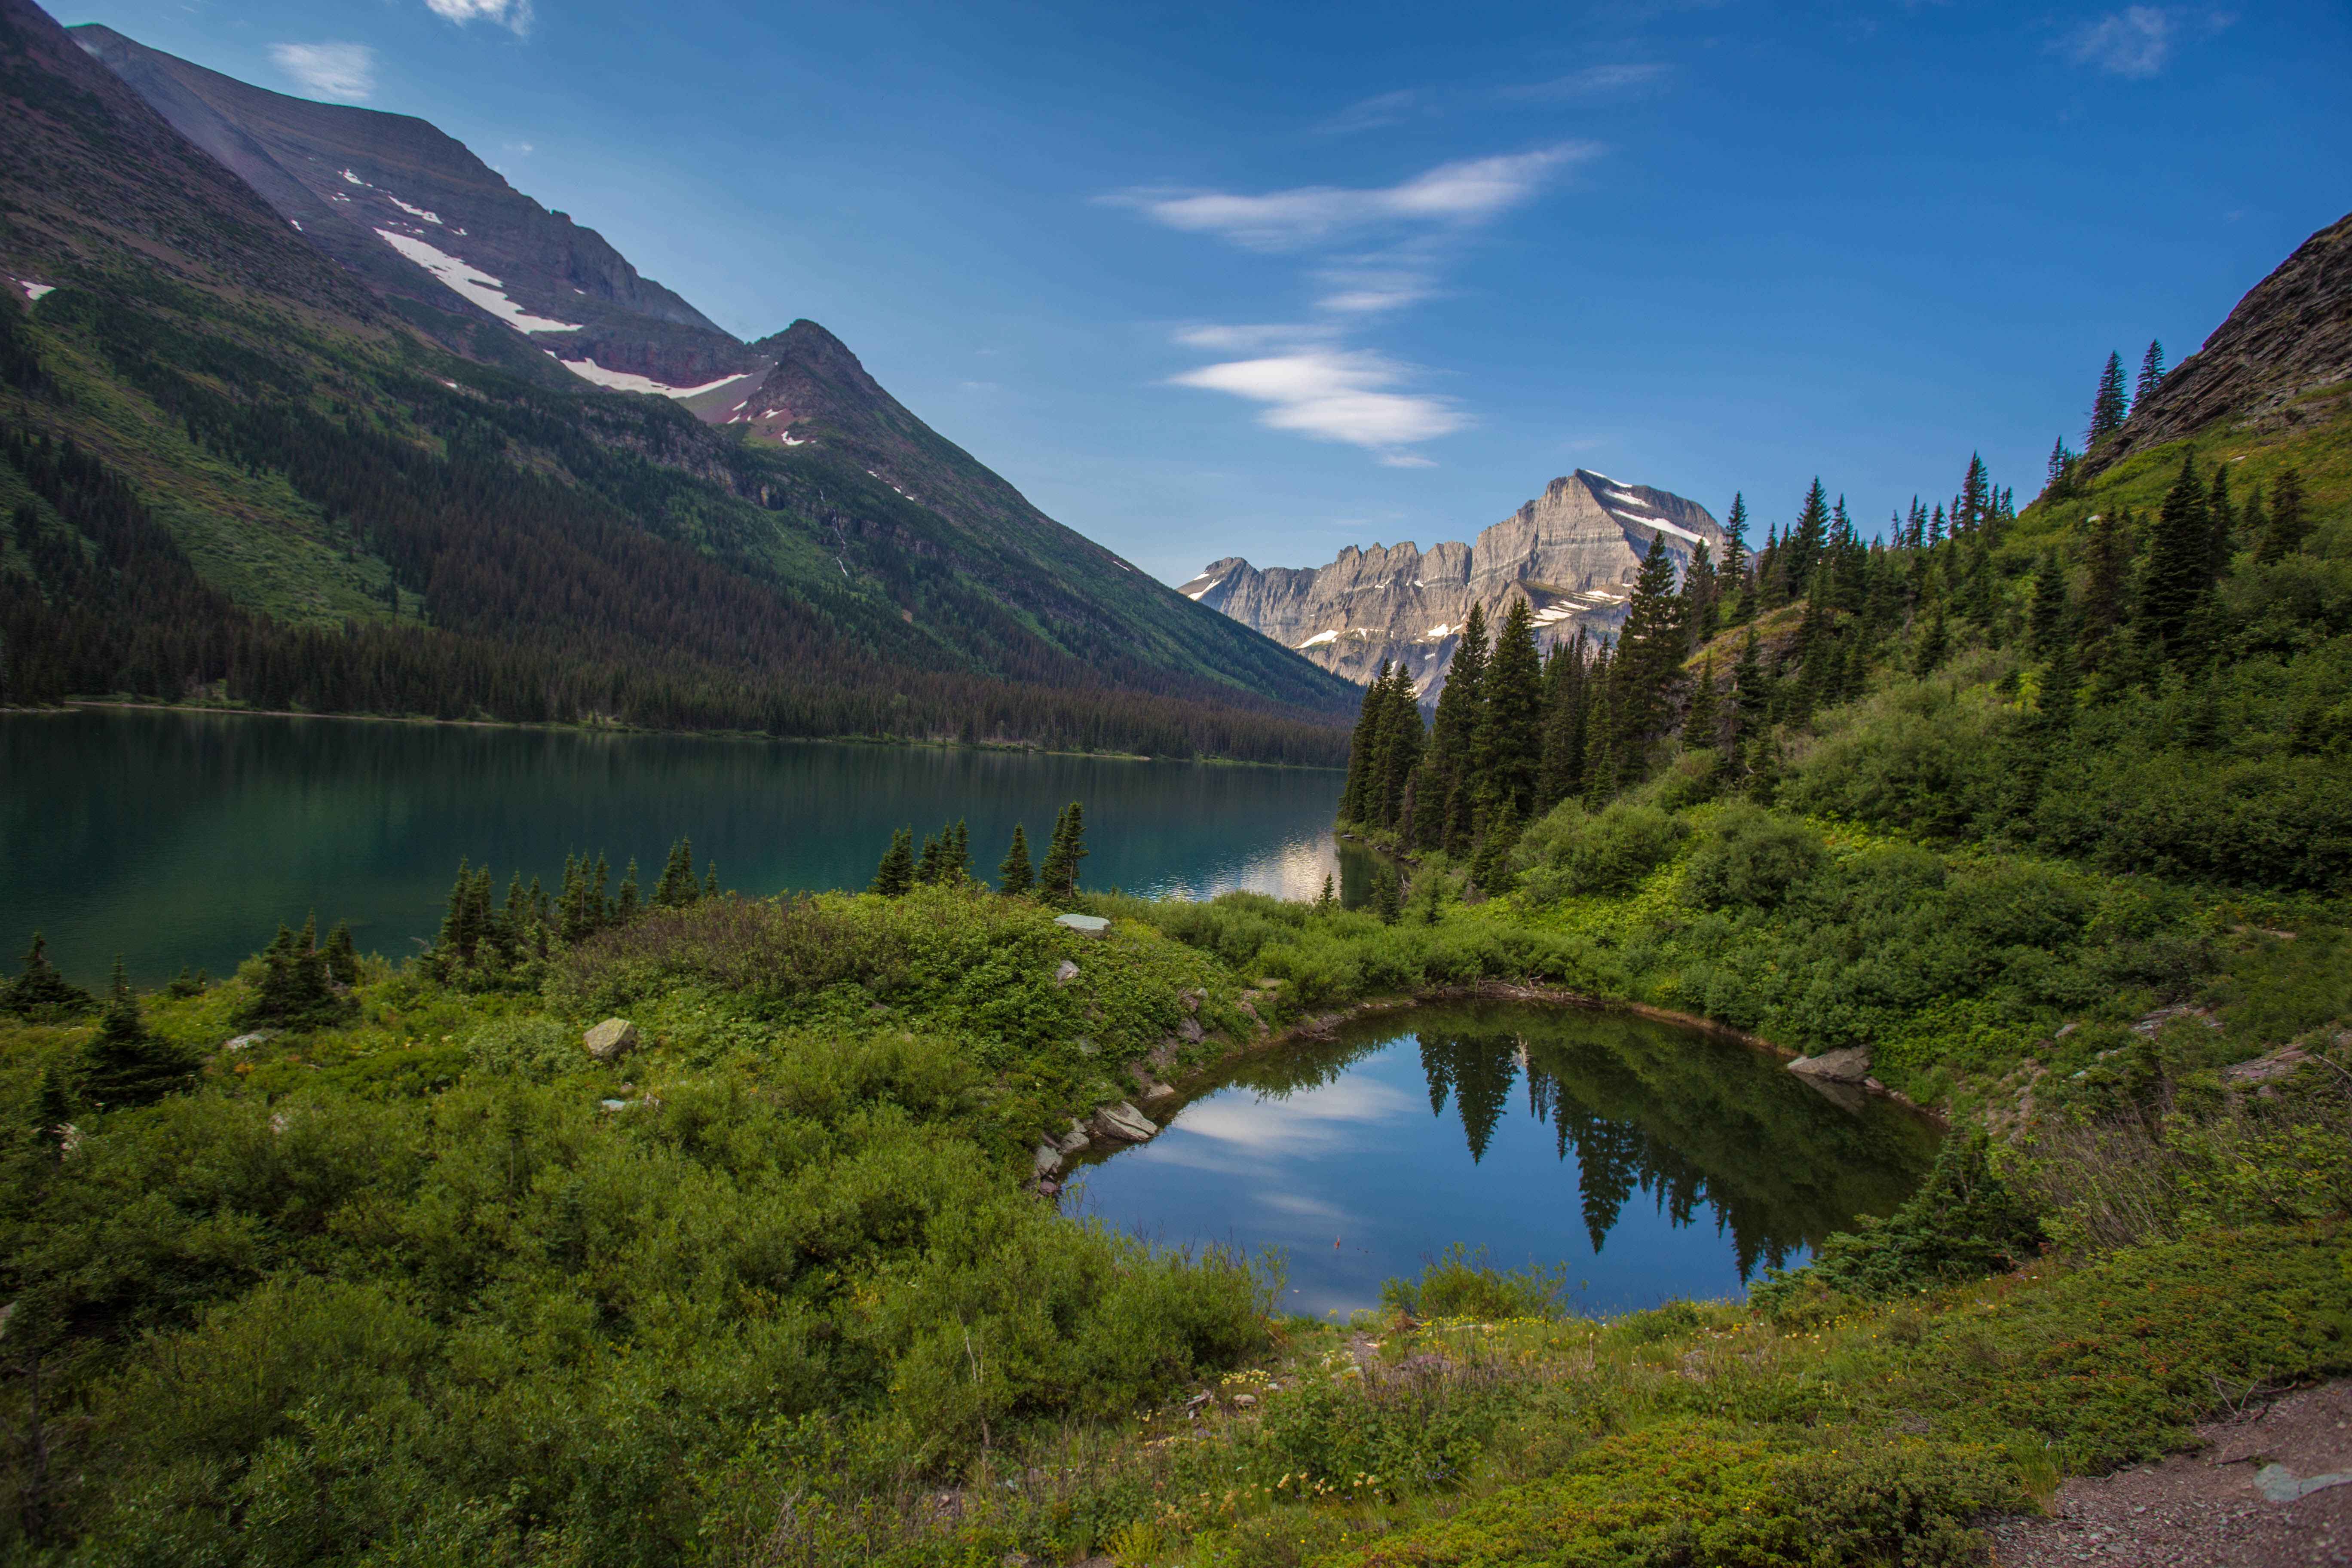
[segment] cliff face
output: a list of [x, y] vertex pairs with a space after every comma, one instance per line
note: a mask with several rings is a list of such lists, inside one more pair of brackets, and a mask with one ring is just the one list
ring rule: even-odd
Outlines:
[[1534, 610], [1540, 641], [1547, 648], [1583, 629], [1596, 636], [1612, 635], [1623, 619], [1633, 583], [1654, 538], [1663, 537], [1680, 571], [1700, 541], [1719, 559], [1724, 537], [1715, 519], [1697, 503], [1648, 486], [1628, 486], [1580, 468], [1478, 535], [1474, 543], [1444, 542], [1424, 552], [1412, 542], [1344, 549], [1335, 562], [1318, 569], [1259, 568], [1236, 556], [1215, 562], [1180, 590], [1350, 679], [1368, 683], [1385, 658], [1411, 670], [1424, 700], [1438, 693], [1472, 604], [1482, 606], [1490, 625], [1498, 623], [1513, 597], [1525, 597]]
[[2095, 474], [2133, 452], [2185, 437], [2218, 418], [2284, 426], [2297, 424], [2305, 411], [2295, 405], [2304, 394], [2352, 379], [2352, 215], [2311, 236], [2291, 257], [2245, 295], [2198, 352], [2177, 366], [2132, 414], [2120, 431], [2088, 456], [2087, 471]]

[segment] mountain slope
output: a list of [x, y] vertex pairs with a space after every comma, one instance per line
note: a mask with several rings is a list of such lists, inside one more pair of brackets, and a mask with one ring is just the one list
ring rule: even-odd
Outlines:
[[1467, 544], [1445, 542], [1423, 552], [1413, 543], [1345, 549], [1334, 563], [1313, 569], [1258, 569], [1237, 556], [1214, 563], [1179, 591], [1359, 682], [1370, 682], [1384, 660], [1409, 668], [1425, 700], [1440, 689], [1470, 607], [1478, 605], [1493, 626], [1514, 596], [1529, 600], [1543, 643], [1555, 645], [1580, 631], [1606, 635], [1622, 623], [1642, 561], [1653, 540], [1663, 537], [1680, 571], [1702, 540], [1718, 556], [1725, 539], [1714, 518], [1698, 504], [1653, 487], [1623, 485], [1580, 468]]
[[2245, 295], [2194, 356], [2183, 360], [2134, 411], [2120, 431], [2088, 454], [2084, 472], [2096, 473], [2139, 451], [2190, 435], [2218, 420], [2254, 421], [2283, 427], [2307, 421], [2312, 410], [2296, 405], [2312, 394], [2352, 381], [2352, 214], [2311, 236], [2294, 253]]
[[[786, 734], [909, 733], [1325, 763], [1351, 696], [1345, 684], [1150, 581], [1028, 507], [1012, 489], [890, 401], [823, 330], [804, 322], [750, 357], [834, 391], [829, 423], [793, 446], [699, 420], [672, 399], [601, 392], [525, 346], [515, 375], [493, 353], [460, 360], [412, 331], [413, 310], [331, 258], [23, 0], [0, 0], [0, 107], [17, 142], [0, 174], [0, 271], [26, 285], [0, 315], [0, 510], [15, 521], [0, 545], [0, 678], [10, 701], [101, 691], [311, 708], [760, 730]], [[924, 453], [925, 502], [912, 501], [877, 476], [884, 453]], [[510, 327], [483, 321], [478, 336], [523, 342]]]
[[621, 389], [692, 388], [752, 372], [761, 362], [677, 294], [642, 276], [598, 234], [525, 197], [460, 143], [420, 119], [272, 93], [137, 43], [94, 23], [69, 30], [75, 41], [124, 80], [176, 129], [241, 177], [310, 241], [383, 292], [422, 308], [404, 314], [429, 331], [443, 328], [436, 317], [503, 325], [587, 381]]

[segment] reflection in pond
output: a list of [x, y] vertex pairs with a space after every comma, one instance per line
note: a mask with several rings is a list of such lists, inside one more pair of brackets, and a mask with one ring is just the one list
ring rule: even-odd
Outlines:
[[1289, 1307], [1314, 1314], [1376, 1304], [1382, 1279], [1410, 1272], [1458, 1240], [1503, 1267], [1565, 1262], [1581, 1310], [1619, 1310], [1676, 1297], [1732, 1295], [1761, 1268], [1797, 1262], [1829, 1232], [1895, 1207], [1926, 1173], [1937, 1135], [1922, 1120], [1885, 1103], [1836, 1104], [1768, 1057], [1705, 1035], [1626, 1015], [1513, 1005], [1429, 1006], [1360, 1022], [1332, 1041], [1253, 1057], [1198, 1092], [1155, 1142], [1106, 1155], [1075, 1173], [1084, 1193], [1071, 1206], [1156, 1240], [1285, 1248]]

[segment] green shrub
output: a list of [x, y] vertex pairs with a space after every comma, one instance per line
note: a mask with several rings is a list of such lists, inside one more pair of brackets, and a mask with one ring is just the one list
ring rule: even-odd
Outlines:
[[1818, 834], [1798, 823], [1743, 803], [1727, 805], [1713, 825], [1713, 832], [1693, 856], [1684, 883], [1684, 896], [1696, 907], [1713, 909], [1738, 907], [1775, 908], [1796, 888], [1819, 874], [1827, 860], [1826, 851]]
[[1565, 1312], [1566, 1265], [1535, 1266], [1507, 1271], [1496, 1269], [1487, 1262], [1483, 1250], [1474, 1255], [1459, 1241], [1426, 1264], [1418, 1279], [1390, 1278], [1381, 1286], [1382, 1305], [1429, 1318], [1461, 1318], [1489, 1322], [1521, 1317], [1553, 1318]]
[[1684, 819], [1651, 805], [1618, 801], [1594, 815], [1574, 801], [1564, 804], [1527, 828], [1512, 858], [1512, 867], [1521, 874], [1520, 887], [1538, 903], [1555, 902], [1567, 896], [1628, 892], [1675, 854], [1690, 833]]

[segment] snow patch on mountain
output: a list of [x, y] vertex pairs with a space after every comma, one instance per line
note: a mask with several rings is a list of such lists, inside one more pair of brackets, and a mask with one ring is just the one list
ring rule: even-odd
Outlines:
[[1340, 633], [1336, 630], [1325, 630], [1311, 637], [1297, 646], [1297, 649], [1302, 650], [1338, 642]]
[[373, 231], [396, 251], [428, 272], [447, 288], [517, 330], [527, 332], [579, 331], [583, 326], [530, 314], [504, 293], [502, 281], [418, 238], [379, 228]]
[[414, 216], [438, 226], [443, 225], [443, 221], [436, 214], [413, 205], [388, 193], [383, 193], [393, 205]]
[[676, 399], [692, 397], [715, 390], [740, 377], [730, 374], [698, 386], [682, 387], [667, 384], [640, 374], [599, 366], [592, 357], [576, 361], [558, 360], [566, 369], [584, 380], [611, 390], [661, 395]]
[[36, 303], [47, 295], [55, 291], [55, 286], [41, 284], [26, 280], [11, 279], [18, 288], [23, 290], [29, 303]]

